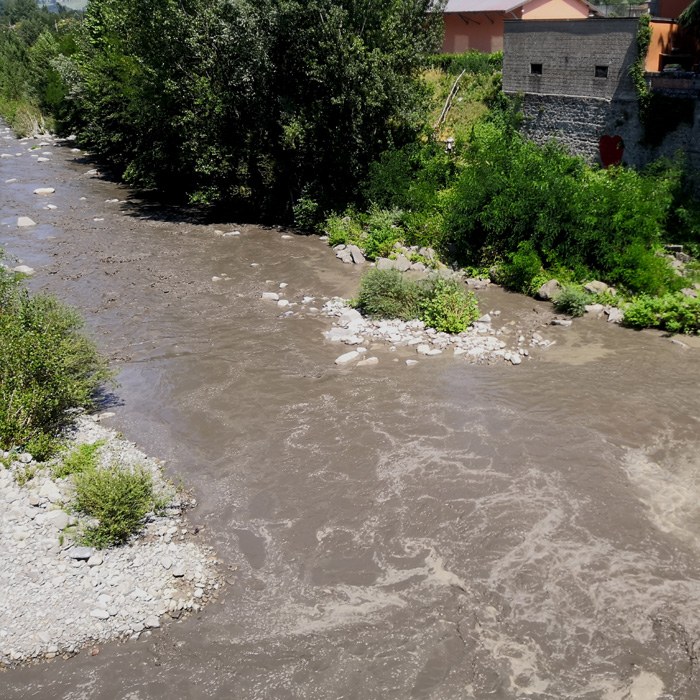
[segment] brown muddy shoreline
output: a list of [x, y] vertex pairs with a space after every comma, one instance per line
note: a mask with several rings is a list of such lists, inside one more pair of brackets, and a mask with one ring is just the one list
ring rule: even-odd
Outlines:
[[[700, 350], [675, 345], [654, 333], [637, 333], [585, 318], [567, 329], [548, 329], [558, 344], [517, 367], [472, 365], [446, 357], [426, 358], [410, 369], [379, 346], [380, 365], [356, 371], [333, 367], [339, 348], [322, 341], [330, 320], [312, 315], [286, 318], [258, 299], [268, 280], [287, 283], [293, 295], [351, 296], [360, 271], [337, 262], [331, 250], [315, 239], [242, 225], [240, 240], [214, 235], [220, 225], [179, 222], [127, 203], [127, 190], [91, 176], [68, 147], [53, 147], [49, 163], [37, 164], [15, 140], [6, 150], [23, 156], [0, 160], [0, 189], [2, 245], [38, 271], [31, 285], [54, 292], [83, 311], [90, 330], [121, 372], [113, 426], [153, 456], [167, 460], [168, 475], [191, 486], [200, 505], [189, 517], [216, 547], [229, 583], [218, 603], [137, 643], [106, 645], [95, 658], [86, 655], [0, 674], [2, 698], [610, 698], [697, 698], [700, 694], [695, 650], [700, 638], [699, 455]], [[493, 288], [482, 297], [482, 309], [497, 308], [523, 327], [547, 326], [537, 303]], [[42, 185], [56, 187], [53, 212], [31, 192]], [[30, 231], [13, 225], [21, 214], [38, 222]]]

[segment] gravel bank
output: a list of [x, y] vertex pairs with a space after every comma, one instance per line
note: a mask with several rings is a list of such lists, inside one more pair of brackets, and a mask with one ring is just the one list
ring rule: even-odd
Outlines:
[[213, 550], [201, 543], [182, 517], [185, 509], [192, 504], [163, 479], [161, 465], [110, 430], [100, 425], [97, 419], [80, 415], [69, 438], [70, 445], [105, 441], [99, 452], [100, 464], [138, 465], [152, 472], [155, 490], [170, 500], [162, 515], [151, 514], [141, 534], [123, 546], [100, 551], [76, 545], [69, 532], [82, 524], [70, 509], [73, 489], [71, 478], [52, 480], [49, 464], [36, 464], [29, 455], [4, 454], [5, 467], [0, 466], [0, 598], [0, 666], [15, 666], [28, 661], [78, 653], [84, 646], [116, 639], [138, 638], [143, 631], [159, 627], [165, 619], [177, 619], [186, 612], [199, 610], [217, 591], [220, 585]]

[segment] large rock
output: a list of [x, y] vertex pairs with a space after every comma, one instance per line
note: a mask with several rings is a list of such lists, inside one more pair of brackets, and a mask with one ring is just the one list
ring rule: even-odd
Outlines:
[[395, 268], [395, 261], [388, 258], [379, 258], [376, 262], [376, 268], [380, 270], [390, 270]]
[[401, 272], [407, 272], [411, 267], [411, 262], [404, 254], [399, 254], [394, 261], [394, 268]]
[[536, 300], [550, 301], [561, 292], [562, 288], [561, 284], [556, 279], [552, 279], [541, 286], [537, 291], [535, 295]]
[[624, 315], [620, 309], [615, 307], [610, 307], [606, 312], [608, 316], [608, 323], [616, 323], [618, 324], [622, 322]]
[[597, 294], [605, 292], [609, 290], [609, 285], [601, 281], [594, 281], [587, 282], [584, 286], [584, 290], [591, 294]]
[[365, 258], [361, 250], [358, 246], [354, 245], [350, 245], [347, 249], [350, 253], [353, 264], [361, 264], [365, 263]]

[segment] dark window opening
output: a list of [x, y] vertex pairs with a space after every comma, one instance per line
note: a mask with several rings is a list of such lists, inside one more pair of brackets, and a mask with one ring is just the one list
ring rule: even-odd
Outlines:
[[607, 78], [608, 76], [608, 66], [595, 65], [595, 77], [598, 78]]
[[543, 65], [540, 63], [531, 63], [530, 66], [530, 74], [535, 75], [542, 75], [543, 70]]

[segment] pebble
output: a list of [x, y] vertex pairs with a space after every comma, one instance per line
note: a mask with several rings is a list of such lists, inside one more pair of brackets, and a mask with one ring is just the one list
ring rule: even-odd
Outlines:
[[20, 216], [17, 220], [17, 227], [28, 227], [36, 225], [36, 222], [29, 217], [24, 216]]
[[47, 195], [55, 193], [55, 188], [51, 187], [41, 187], [43, 188], [38, 188], [34, 190], [34, 194], [39, 195]]

